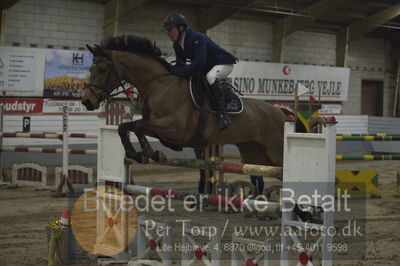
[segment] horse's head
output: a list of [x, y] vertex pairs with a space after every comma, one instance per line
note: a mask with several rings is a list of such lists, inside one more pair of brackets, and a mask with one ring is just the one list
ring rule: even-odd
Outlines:
[[103, 48], [97, 45], [93, 48], [88, 45], [86, 46], [93, 55], [93, 62], [90, 68], [90, 72], [89, 83], [85, 84], [84, 95], [82, 99], [82, 103], [87, 109], [91, 111], [99, 108], [100, 104], [103, 100], [107, 100], [110, 96], [111, 92], [120, 86], [121, 82], [118, 77], [117, 73], [114, 67], [110, 51]]

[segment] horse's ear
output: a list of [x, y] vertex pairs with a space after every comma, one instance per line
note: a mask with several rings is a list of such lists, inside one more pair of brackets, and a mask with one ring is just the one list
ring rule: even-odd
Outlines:
[[105, 57], [110, 58], [110, 56], [109, 51], [105, 48], [96, 44], [95, 45], [95, 49], [97, 52], [99, 56], [101, 56]]
[[96, 44], [95, 45], [95, 49], [100, 55], [102, 52], [102, 50], [100, 46]]
[[86, 46], [89, 51], [94, 55], [94, 49], [90, 46], [87, 44]]
[[100, 46], [96, 44], [95, 43], [95, 48], [98, 53], [99, 56], [107, 56], [107, 55], [104, 49]]

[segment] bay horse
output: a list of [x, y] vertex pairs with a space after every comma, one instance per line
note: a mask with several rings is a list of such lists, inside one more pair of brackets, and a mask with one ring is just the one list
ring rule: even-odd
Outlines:
[[[142, 163], [149, 158], [160, 162], [164, 156], [160, 151], [153, 151], [145, 136], [157, 138], [164, 145], [175, 150], [180, 150], [184, 147], [202, 148], [209, 144], [221, 145], [226, 144], [233, 144], [238, 147], [243, 163], [276, 166], [283, 166], [283, 156], [284, 118], [286, 114], [283, 110], [259, 99], [243, 98], [244, 108], [242, 113], [230, 116], [232, 122], [228, 128], [220, 131], [216, 127], [216, 118], [213, 114], [197, 109], [192, 102], [189, 90], [189, 79], [176, 76], [169, 72], [170, 66], [161, 56], [161, 50], [148, 39], [132, 35], [126, 35], [104, 39], [100, 44], [94, 47], [86, 46], [93, 55], [93, 63], [90, 69], [89, 83], [85, 87], [82, 103], [89, 110], [94, 110], [100, 107], [100, 102], [108, 99], [114, 90], [120, 86], [122, 81], [128, 82], [138, 90], [139, 98], [143, 99], [142, 119], [131, 122], [122, 123], [118, 129], [127, 157]], [[129, 140], [129, 131], [135, 132], [143, 151], [136, 152]]]

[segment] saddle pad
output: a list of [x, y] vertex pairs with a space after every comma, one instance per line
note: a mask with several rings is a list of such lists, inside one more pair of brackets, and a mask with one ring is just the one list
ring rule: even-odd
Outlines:
[[[194, 104], [199, 110], [203, 109], [207, 102], [207, 98], [210, 98], [207, 90], [212, 90], [212, 88], [209, 88], [206, 82], [202, 82], [197, 79], [193, 79], [190, 76], [189, 83], [189, 88], [192, 100]], [[230, 87], [224, 87], [225, 99], [225, 109], [227, 113], [232, 115], [239, 114], [243, 111], [244, 107], [242, 100]], [[211, 104], [210, 105], [212, 112], [215, 113], [215, 109], [216, 107], [213, 99], [210, 99]], [[208, 88], [205, 88], [206, 85]]]

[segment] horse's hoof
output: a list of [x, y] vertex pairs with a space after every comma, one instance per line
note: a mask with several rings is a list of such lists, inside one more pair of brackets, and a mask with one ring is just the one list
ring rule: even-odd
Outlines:
[[149, 157], [145, 156], [143, 152], [139, 152], [136, 154], [137, 160], [138, 162], [144, 164], [149, 164]]
[[132, 164], [137, 163], [136, 160], [126, 157], [124, 159], [124, 164]]
[[132, 164], [136, 162], [137, 162], [136, 156], [136, 152], [130, 151], [126, 151], [125, 154], [124, 163], [127, 164]]
[[128, 164], [132, 164], [136, 162], [138, 163], [145, 164], [149, 163], [149, 158], [144, 156], [142, 152], [134, 153], [130, 152], [126, 152], [124, 160], [124, 162]]
[[161, 152], [157, 150], [158, 151], [155, 151], [151, 158], [153, 160], [157, 162], [167, 162], [167, 158], [164, 153]]

